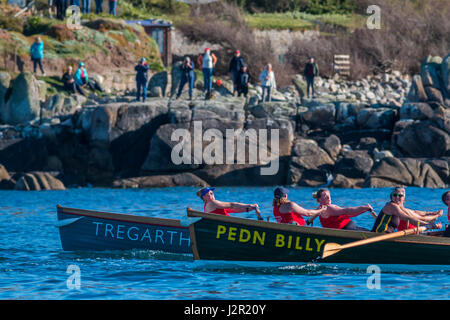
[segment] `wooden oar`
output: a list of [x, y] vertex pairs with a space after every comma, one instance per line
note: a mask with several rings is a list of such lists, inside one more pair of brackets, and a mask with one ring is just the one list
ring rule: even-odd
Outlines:
[[426, 230], [426, 227], [417, 227], [419, 228], [409, 229], [405, 230], [387, 234], [385, 234], [367, 239], [357, 241], [349, 243], [342, 245], [335, 243], [329, 243], [325, 244], [324, 249], [322, 255], [322, 259], [335, 254], [339, 252], [344, 249], [355, 247], [377, 242], [401, 237], [416, 233], [417, 231], [422, 232]]

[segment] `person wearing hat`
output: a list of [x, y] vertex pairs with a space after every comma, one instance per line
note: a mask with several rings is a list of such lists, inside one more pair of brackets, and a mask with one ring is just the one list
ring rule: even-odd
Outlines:
[[87, 72], [85, 68], [85, 64], [82, 62], [80, 62], [78, 67], [74, 75], [75, 82], [78, 86], [83, 87], [87, 85], [89, 85], [89, 80]]
[[[401, 221], [403, 220], [415, 226], [422, 225], [432, 224], [434, 228], [440, 229], [443, 226], [439, 224], [435, 224], [436, 219], [442, 216], [444, 210], [433, 211], [429, 212], [409, 209], [404, 207], [406, 195], [405, 187], [397, 186], [390, 192], [390, 202], [387, 202], [381, 210], [372, 228], [371, 232], [386, 233], [391, 233], [397, 231]], [[410, 226], [406, 225], [405, 229]]]
[[204, 90], [206, 93], [205, 98], [208, 99], [212, 98], [212, 83], [213, 71], [215, 66], [217, 62], [217, 57], [213, 54], [210, 52], [210, 48], [206, 48], [204, 54], [200, 55], [197, 60], [198, 64], [202, 69], [202, 71], [204, 79]]
[[289, 190], [283, 187], [278, 187], [274, 190], [273, 209], [273, 213], [277, 222], [285, 224], [293, 224], [301, 226], [305, 226], [305, 221], [303, 216], [312, 216], [320, 214], [326, 210], [326, 206], [320, 207], [316, 210], [311, 210], [305, 209], [300, 206], [294, 202], [288, 200], [288, 196]]
[[229, 65], [229, 72], [231, 72], [233, 84], [233, 95], [237, 92], [239, 91], [240, 81], [240, 74], [242, 69], [245, 65], [245, 63], [241, 55], [239, 50], [236, 50], [233, 57], [232, 58]]
[[308, 99], [310, 96], [309, 92], [311, 91], [313, 97], [315, 96], [314, 85], [314, 77], [318, 76], [319, 72], [318, 66], [316, 62], [314, 61], [314, 57], [311, 56], [305, 66], [304, 73], [305, 78], [307, 83], [307, 95]]
[[137, 92], [136, 97], [136, 101], [140, 101], [141, 91], [141, 87], [142, 89], [142, 96], [143, 102], [145, 102], [147, 95], [147, 89], [148, 75], [149, 67], [147, 63], [145, 58], [144, 57], [139, 60], [139, 64], [135, 66], [135, 71], [137, 72], [136, 76]]
[[259, 221], [263, 219], [260, 214], [258, 204], [246, 204], [234, 202], [225, 202], [216, 200], [213, 192], [216, 188], [207, 187], [199, 190], [196, 194], [203, 200], [204, 204], [204, 212], [208, 213], [212, 213], [221, 215], [230, 216], [229, 213], [234, 213], [247, 212], [255, 210]]

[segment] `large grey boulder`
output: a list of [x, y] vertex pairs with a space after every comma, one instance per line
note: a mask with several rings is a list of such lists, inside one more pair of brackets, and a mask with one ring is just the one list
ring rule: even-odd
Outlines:
[[327, 152], [320, 147], [316, 141], [299, 137], [295, 141], [292, 150], [292, 155], [290, 159], [289, 169], [287, 179], [288, 185], [316, 186], [326, 184], [328, 179], [328, 175], [331, 173], [334, 162]]
[[434, 115], [434, 111], [432, 107], [428, 104], [427, 103], [415, 102], [407, 102], [409, 103], [404, 103], [400, 109], [400, 119], [404, 119], [423, 120], [431, 119]]
[[441, 64], [441, 72], [443, 83], [443, 90], [442, 90], [446, 97], [450, 99], [450, 54], [449, 54], [445, 57], [444, 57], [443, 61]]
[[393, 109], [387, 108], [368, 108], [360, 110], [356, 118], [356, 123], [360, 128], [369, 129], [392, 129], [396, 120], [397, 116], [397, 111]]
[[438, 158], [444, 156], [450, 156], [450, 135], [445, 131], [438, 127], [436, 123], [430, 120], [423, 121], [417, 121], [408, 125], [397, 134], [396, 133], [394, 142], [403, 155], [410, 157], [434, 157]]
[[334, 175], [340, 174], [346, 177], [350, 178], [359, 179], [357, 178], [363, 179], [367, 178], [374, 163], [367, 150], [358, 150], [354, 151], [343, 151], [341, 157], [336, 161], [334, 169], [333, 174]]
[[181, 81], [182, 73], [181, 67], [183, 62], [179, 61], [177, 62], [176, 62], [172, 65], [171, 78], [170, 96], [172, 96], [176, 95], [179, 85]]
[[[148, 88], [149, 96], [152, 97], [165, 97], [169, 86], [168, 85], [168, 75], [167, 71], [163, 71], [153, 75], [150, 79], [148, 84]], [[156, 92], [158, 92], [162, 95], [155, 95]]]
[[58, 179], [54, 177], [50, 174], [46, 172], [33, 172], [31, 173], [27, 173], [22, 176], [18, 179], [16, 184], [14, 188], [16, 190], [29, 191], [52, 190], [65, 190], [64, 184]]
[[306, 111], [301, 113], [302, 118], [307, 124], [313, 128], [331, 128], [334, 126], [335, 122], [336, 109], [334, 104], [330, 103], [312, 107], [311, 107]]
[[41, 101], [46, 97], [41, 95], [45, 94], [43, 88], [45, 85], [37, 80], [32, 73], [28, 72], [19, 74], [16, 79], [13, 80], [12, 85], [12, 91], [10, 96], [0, 114], [2, 121], [9, 124], [18, 124], [30, 121], [40, 116], [40, 107]]
[[417, 159], [409, 158], [401, 158], [387, 157], [376, 163], [370, 173], [370, 177], [366, 181], [364, 186], [374, 188], [390, 187], [400, 185], [434, 188], [444, 188], [445, 184], [443, 181], [430, 165]]

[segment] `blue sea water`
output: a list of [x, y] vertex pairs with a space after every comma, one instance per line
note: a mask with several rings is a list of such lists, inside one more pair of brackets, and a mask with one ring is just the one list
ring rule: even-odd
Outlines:
[[[191, 255], [181, 255], [147, 251], [64, 252], [61, 247], [58, 230], [55, 226], [56, 218], [56, 205], [129, 214], [180, 219], [186, 215], [186, 207], [202, 210], [202, 203], [195, 195], [196, 188], [179, 187], [155, 189], [110, 189], [88, 188], [34, 192], [0, 191], [0, 299], [143, 299], [162, 300], [207, 299], [254, 300], [353, 299], [449, 299], [450, 285], [450, 266], [379, 266], [381, 271], [379, 286], [374, 286], [366, 265], [337, 264], [265, 263], [204, 262], [194, 261]], [[271, 216], [272, 187], [228, 187], [216, 189], [216, 199], [259, 204], [264, 217]], [[343, 206], [356, 206], [370, 203], [378, 213], [388, 198], [391, 189], [360, 189], [354, 190], [332, 189], [333, 203]], [[408, 188], [406, 206], [414, 209], [429, 210], [445, 209], [441, 199], [442, 189]], [[311, 195], [314, 190], [310, 188], [291, 189], [290, 198], [306, 208], [313, 208], [317, 205]], [[66, 273], [70, 265], [80, 269], [79, 288], [73, 286], [74, 282], [68, 281], [72, 273]], [[360, 226], [371, 228], [374, 219], [367, 213], [353, 219]], [[255, 217], [253, 212], [234, 215], [250, 218]], [[440, 220], [447, 224], [446, 213]]]

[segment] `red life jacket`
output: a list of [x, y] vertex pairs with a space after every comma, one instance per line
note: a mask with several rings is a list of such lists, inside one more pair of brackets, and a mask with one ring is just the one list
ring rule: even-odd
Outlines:
[[326, 228], [339, 229], [343, 229], [347, 224], [351, 222], [351, 221], [347, 215], [341, 215], [339, 216], [331, 216], [327, 218], [322, 218], [324, 217], [320, 216], [319, 217], [322, 227]]
[[407, 226], [407, 222], [404, 220], [400, 220], [400, 222], [397, 228], [397, 231], [402, 231], [408, 229], [412, 229], [416, 227], [412, 224], [409, 223], [409, 221]]
[[[230, 216], [229, 213], [233, 213], [236, 212], [232, 209], [220, 209], [218, 208], [214, 210], [209, 213], [212, 213], [221, 215]], [[204, 206], [204, 210], [206, 213], [206, 204], [208, 203], [205, 203]]]
[[294, 221], [297, 225], [304, 226], [305, 224], [305, 220], [299, 215], [294, 212], [282, 213], [279, 211], [279, 207], [275, 206], [273, 208], [273, 212], [274, 216], [278, 223], [288, 224], [292, 224]]

